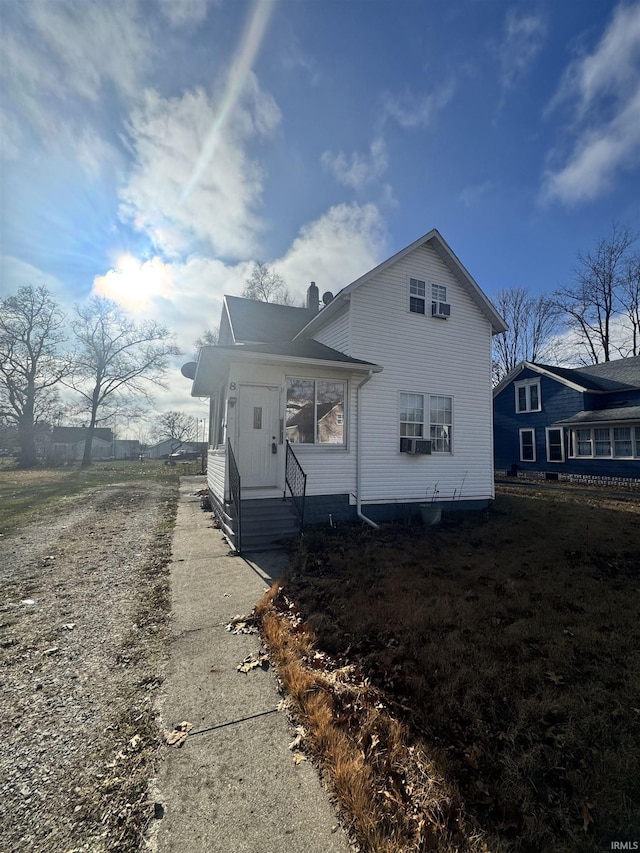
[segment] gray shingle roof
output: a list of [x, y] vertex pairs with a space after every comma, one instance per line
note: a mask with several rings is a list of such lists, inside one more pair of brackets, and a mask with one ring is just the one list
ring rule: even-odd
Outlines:
[[640, 356], [627, 358], [576, 368], [564, 368], [540, 364], [539, 367], [562, 378], [575, 383], [588, 390], [610, 392], [620, 390], [640, 389]]
[[294, 307], [231, 296], [225, 296], [226, 303], [233, 336], [235, 342], [270, 343], [291, 340], [309, 321], [313, 315], [307, 308]]
[[591, 424], [604, 423], [616, 423], [640, 421], [640, 405], [635, 406], [627, 406], [609, 409], [597, 410], [583, 410], [568, 418], [558, 422], [558, 424], [569, 425]]
[[333, 349], [312, 339], [304, 339], [294, 341], [286, 340], [276, 343], [247, 344], [233, 347], [219, 347], [215, 349], [232, 356], [242, 352], [261, 353], [296, 358], [309, 359], [350, 364], [355, 366], [376, 368], [375, 364], [351, 357], [339, 351]]
[[[87, 428], [83, 427], [70, 427], [62, 426], [53, 428], [51, 438], [52, 443], [57, 444], [64, 444], [80, 442], [85, 440], [87, 433]], [[111, 428], [96, 428], [94, 431], [94, 438], [103, 440], [109, 442], [113, 440], [113, 434]]]

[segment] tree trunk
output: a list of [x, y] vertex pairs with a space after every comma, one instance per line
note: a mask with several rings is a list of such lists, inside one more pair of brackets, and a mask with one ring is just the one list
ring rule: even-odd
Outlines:
[[19, 419], [18, 426], [21, 450], [18, 462], [19, 468], [31, 468], [36, 467], [38, 461], [35, 442], [34, 419], [34, 403], [32, 398], [33, 394], [28, 394], [23, 411]]
[[91, 416], [89, 426], [87, 427], [84, 450], [83, 457], [80, 468], [83, 469], [88, 468], [92, 463], [92, 442], [96, 424], [100, 387], [96, 385], [92, 397], [92, 401]]

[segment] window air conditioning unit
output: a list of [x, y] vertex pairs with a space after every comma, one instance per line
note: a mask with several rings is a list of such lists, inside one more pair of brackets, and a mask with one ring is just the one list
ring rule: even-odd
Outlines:
[[431, 455], [431, 442], [432, 441], [418, 438], [401, 438], [401, 452], [411, 455]]
[[432, 305], [432, 316], [447, 319], [451, 314], [451, 307], [449, 303], [433, 302]]

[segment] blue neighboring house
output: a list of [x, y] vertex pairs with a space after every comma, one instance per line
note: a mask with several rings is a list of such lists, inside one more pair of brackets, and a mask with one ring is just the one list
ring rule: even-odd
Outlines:
[[497, 471], [504, 471], [513, 475], [530, 473], [548, 479], [563, 479], [640, 484], [640, 356], [571, 369], [523, 361], [494, 388], [494, 464]]

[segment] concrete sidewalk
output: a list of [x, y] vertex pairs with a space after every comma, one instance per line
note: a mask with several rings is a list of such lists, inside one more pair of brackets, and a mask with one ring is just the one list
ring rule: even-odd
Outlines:
[[203, 477], [186, 477], [182, 479], [171, 569], [173, 636], [168, 672], [160, 705], [164, 728], [171, 729], [183, 720], [193, 723], [193, 729], [181, 749], [165, 747], [154, 794], [164, 810], [163, 819], [155, 821], [149, 844], [160, 853], [336, 853], [345, 853], [350, 847], [312, 765], [308, 761], [295, 765], [288, 745], [293, 736], [286, 714], [276, 710], [280, 700], [273, 673], [258, 668], [244, 675], [235, 668], [248, 655], [259, 650], [259, 635], [233, 635], [224, 628], [235, 615], [248, 613], [285, 566], [285, 556], [272, 551], [251, 560], [229, 555], [229, 547], [219, 531], [212, 528], [211, 515], [203, 512], [195, 492], [204, 485]]

